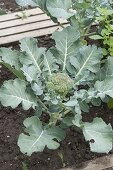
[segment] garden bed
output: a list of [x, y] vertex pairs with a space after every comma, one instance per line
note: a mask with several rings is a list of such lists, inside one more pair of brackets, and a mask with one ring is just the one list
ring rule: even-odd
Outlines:
[[[22, 126], [23, 122], [24, 119], [30, 116], [33, 116], [33, 112], [32, 109], [28, 111], [23, 111], [20, 106], [18, 108], [14, 110], [10, 108], [5, 108], [1, 106], [0, 111], [0, 167], [1, 165], [0, 170], [21, 170], [23, 166], [23, 162], [24, 163], [28, 166], [30, 170], [57, 170], [63, 167], [64, 166], [69, 167], [73, 165], [73, 164], [78, 168], [80, 168], [83, 162], [105, 155], [106, 154], [100, 154], [92, 153], [89, 148], [89, 145], [85, 140], [83, 136], [82, 132], [78, 131], [73, 127], [67, 130], [67, 134], [66, 138], [62, 143], [61, 141], [61, 146], [56, 150], [50, 150], [46, 149], [41, 153], [36, 153], [29, 157], [26, 156], [21, 153], [18, 146], [17, 145], [17, 140], [19, 135], [23, 130]], [[88, 113], [83, 113], [83, 120], [86, 121], [90, 122], [96, 117], [101, 117], [106, 123], [110, 123], [113, 128], [113, 109], [109, 110], [106, 104], [102, 104], [101, 107], [97, 107], [91, 106], [90, 108], [90, 112]], [[0, 69], [0, 85], [2, 85], [3, 81], [9, 79], [14, 78], [12, 74], [5, 68], [2, 66]], [[44, 36], [46, 37], [41, 37], [39, 40], [39, 46], [48, 48], [54, 45], [54, 41], [48, 36]], [[4, 3], [6, 5], [2, 6], [5, 9], [14, 11], [18, 8], [17, 7], [15, 3], [14, 0], [10, 0], [10, 2], [3, 1], [1, 0], [0, 3]], [[18, 44], [9, 44], [10, 47], [11, 45], [14, 49], [18, 49]], [[59, 155], [63, 155], [63, 160], [61, 159]], [[45, 118], [46, 120], [46, 115]]]

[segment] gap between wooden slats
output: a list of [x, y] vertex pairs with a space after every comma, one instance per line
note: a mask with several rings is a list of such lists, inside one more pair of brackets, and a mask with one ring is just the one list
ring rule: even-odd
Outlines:
[[[20, 18], [16, 15], [23, 13], [22, 12], [21, 10], [20, 12], [10, 13], [12, 14], [7, 14], [0, 16], [0, 22], [2, 22], [12, 20]], [[35, 9], [26, 10], [24, 11], [27, 17], [28, 16], [39, 15], [45, 13], [39, 8], [33, 8]]]
[[[26, 32], [19, 34], [12, 35], [5, 37], [1, 37], [0, 40], [0, 44], [5, 44], [18, 41], [19, 40], [25, 37], [38, 37], [51, 34], [58, 29], [61, 30], [62, 28], [58, 26], [54, 26], [52, 27], [46, 28], [38, 30], [37, 30]], [[62, 26], [66, 27], [70, 24], [65, 24]]]
[[[24, 32], [32, 30], [37, 30], [43, 28], [54, 26], [58, 25], [56, 24], [58, 23], [54, 23], [54, 22], [50, 20], [45, 20], [47, 21], [40, 22], [29, 24], [18, 26], [5, 29], [1, 30], [0, 31], [0, 37], [5, 36], [6, 36], [10, 35]], [[62, 24], [68, 23], [64, 21], [63, 20]]]

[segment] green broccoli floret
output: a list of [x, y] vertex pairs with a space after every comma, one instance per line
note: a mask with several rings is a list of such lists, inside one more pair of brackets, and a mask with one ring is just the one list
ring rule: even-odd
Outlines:
[[54, 91], [58, 94], [62, 94], [60, 95], [65, 94], [66, 94], [73, 88], [74, 82], [69, 76], [63, 73], [54, 73], [49, 77], [49, 81], [47, 82], [47, 86], [48, 90]]

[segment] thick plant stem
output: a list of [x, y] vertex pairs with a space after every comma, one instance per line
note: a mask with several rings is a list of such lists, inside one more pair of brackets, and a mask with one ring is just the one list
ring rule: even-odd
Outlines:
[[72, 109], [69, 109], [65, 111], [64, 114], [64, 115], [68, 114], [71, 110]]
[[49, 112], [48, 109], [45, 104], [41, 101], [39, 97], [37, 97], [38, 101], [47, 112]]
[[86, 37], [91, 36], [96, 34], [96, 32], [91, 32], [93, 33], [86, 34], [81, 37]]

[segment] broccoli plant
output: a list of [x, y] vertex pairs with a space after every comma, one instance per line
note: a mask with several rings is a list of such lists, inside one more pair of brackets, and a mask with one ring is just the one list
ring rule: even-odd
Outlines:
[[[10, 69], [17, 77], [13, 80], [9, 80], [4, 82], [0, 89], [0, 100], [2, 105], [6, 107], [11, 106], [9, 107], [16, 108], [20, 103], [25, 111], [33, 107], [34, 111], [34, 115], [24, 120], [25, 132], [19, 135], [18, 144], [22, 153], [30, 155], [34, 152], [41, 152], [46, 147], [50, 149], [55, 149], [59, 147], [59, 142], [65, 139], [65, 129], [63, 125], [68, 128], [71, 126], [79, 127], [83, 132], [86, 141], [89, 141], [91, 151], [95, 152], [108, 153], [112, 148], [113, 131], [110, 124], [107, 125], [102, 119], [97, 117], [90, 123], [82, 121], [82, 112], [89, 112], [89, 104], [97, 106], [101, 106], [101, 101], [106, 102], [113, 96], [113, 58], [107, 58], [101, 67], [102, 50], [94, 45], [92, 46], [83, 45], [80, 40], [80, 33], [77, 28], [70, 26], [60, 31], [56, 31], [52, 36], [55, 41], [56, 46], [47, 50], [44, 48], [39, 48], [37, 45], [37, 40], [33, 38], [25, 38], [20, 41], [20, 51], [13, 50], [8, 48], [0, 48], [1, 63]], [[43, 113], [47, 115], [48, 119], [45, 123], [43, 120]], [[94, 142], [92, 143], [92, 138]]]

